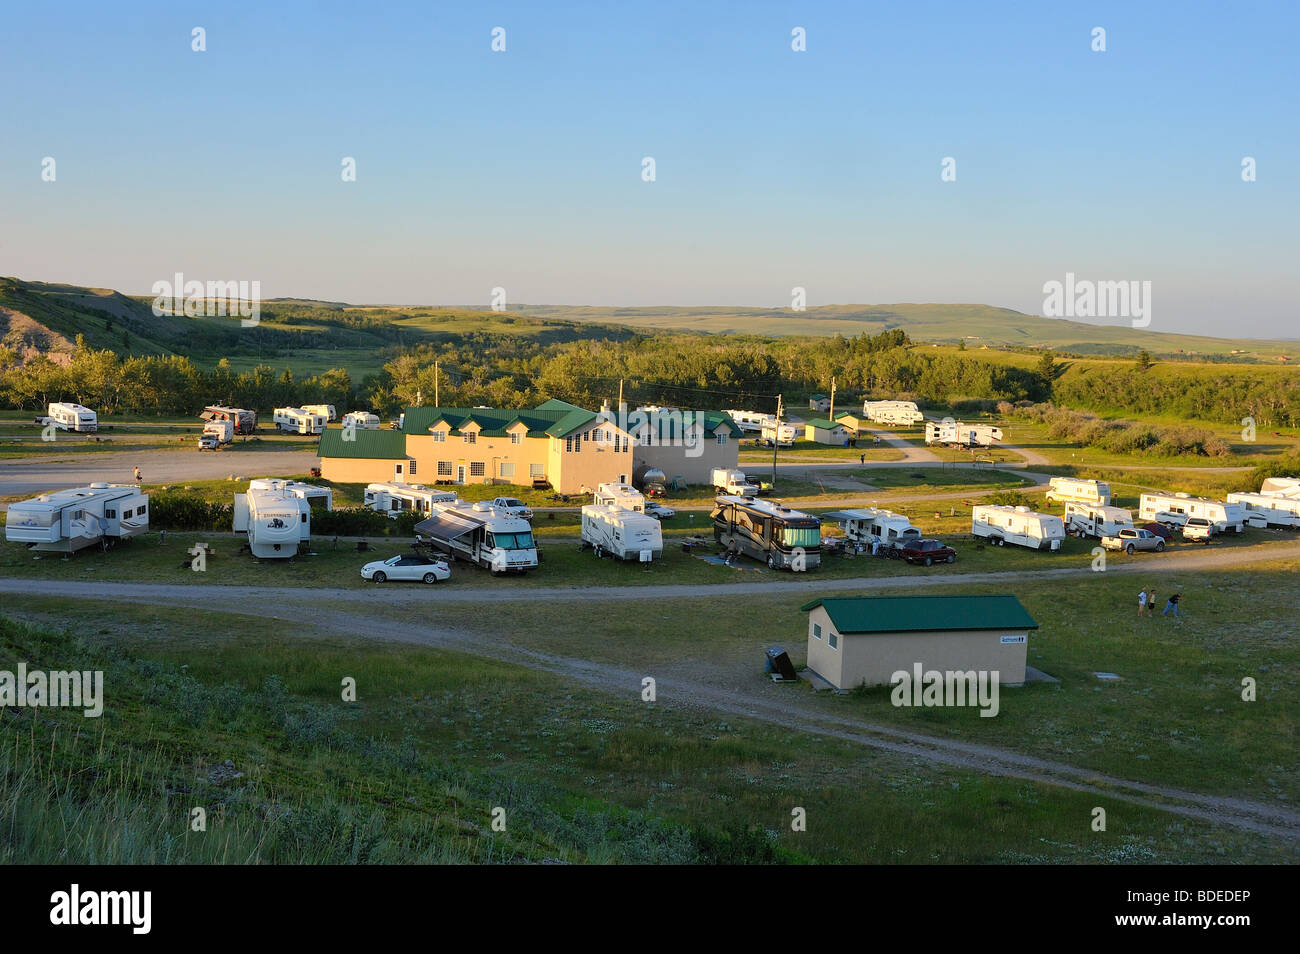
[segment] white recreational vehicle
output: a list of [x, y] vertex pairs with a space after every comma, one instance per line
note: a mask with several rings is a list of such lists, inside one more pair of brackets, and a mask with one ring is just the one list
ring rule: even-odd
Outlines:
[[917, 406], [915, 402], [905, 401], [868, 401], [863, 404], [863, 413], [866, 418], [874, 423], [895, 426], [909, 426], [920, 423], [924, 420], [924, 416]]
[[883, 547], [898, 549], [909, 543], [919, 541], [922, 537], [921, 531], [912, 525], [907, 517], [888, 510], [873, 508], [866, 508], [827, 513], [822, 515], [823, 519], [833, 519], [844, 532], [847, 539], [857, 544], [868, 546], [878, 540]]
[[26, 544], [28, 548], [40, 551], [71, 553], [96, 543], [107, 549], [119, 541], [147, 531], [149, 523], [148, 496], [134, 486], [93, 483], [86, 487], [56, 491], [10, 505], [6, 515], [6, 540]]
[[597, 505], [613, 506], [632, 511], [644, 513], [646, 508], [646, 500], [644, 495], [630, 484], [619, 482], [603, 482], [598, 485], [593, 496], [593, 503]]
[[293, 482], [275, 479], [252, 480], [247, 493], [234, 495], [233, 532], [247, 534], [248, 546], [254, 556], [260, 558], [290, 558], [297, 554], [301, 545], [309, 541], [311, 507], [305, 494], [299, 494], [289, 487]]
[[1226, 532], [1230, 529], [1240, 533], [1244, 531], [1245, 521], [1245, 507], [1237, 503], [1230, 503], [1192, 496], [1185, 493], [1143, 493], [1140, 498], [1139, 516], [1143, 520], [1153, 520], [1171, 527], [1182, 527], [1189, 518], [1198, 517], [1208, 519], [1217, 533]]
[[628, 483], [606, 482], [597, 486], [593, 504], [582, 507], [581, 520], [581, 538], [584, 546], [593, 548], [599, 558], [607, 553], [618, 559], [635, 559], [641, 562], [649, 562], [662, 555], [663, 547], [660, 521], [645, 513], [645, 497]]
[[378, 416], [370, 412], [362, 411], [352, 411], [345, 414], [342, 422], [345, 427], [349, 425], [359, 429], [380, 429], [380, 420]]
[[1052, 477], [1049, 482], [1049, 488], [1045, 496], [1048, 501], [1069, 502], [1073, 501], [1105, 507], [1111, 504], [1112, 494], [1108, 483], [1091, 479], [1080, 479], [1060, 477]]
[[246, 409], [235, 408], [227, 406], [214, 405], [206, 407], [200, 416], [206, 422], [228, 420], [233, 423], [235, 435], [242, 436], [255, 433], [257, 426], [257, 415], [255, 411]]
[[325, 429], [327, 420], [325, 415], [312, 413], [302, 408], [286, 407], [274, 409], [273, 421], [282, 433], [319, 434]]
[[395, 519], [403, 512], [411, 512], [426, 516], [431, 514], [433, 503], [454, 503], [458, 498], [455, 492], [433, 490], [421, 484], [409, 484], [390, 482], [379, 482], [366, 485], [364, 493], [364, 506]]
[[770, 417], [761, 424], [760, 436], [761, 440], [769, 444], [774, 443], [780, 447], [791, 447], [798, 437], [802, 428], [787, 422], [777, 422], [775, 417]]
[[332, 488], [302, 482], [272, 478], [250, 480], [250, 490], [256, 489], [263, 490], [280, 489], [306, 501], [313, 510], [321, 509], [332, 512]]
[[1008, 543], [1039, 550], [1046, 549], [1056, 551], [1060, 549], [1065, 536], [1064, 524], [1061, 518], [1054, 515], [1035, 512], [1025, 506], [983, 505], [974, 507], [972, 513], [972, 535], [987, 539], [998, 547]]
[[530, 523], [527, 519], [506, 513], [484, 502], [473, 504], [458, 500], [450, 503], [433, 503], [430, 517], [414, 526], [418, 545], [427, 546], [454, 559], [462, 559], [488, 569], [494, 574], [517, 572], [522, 575], [538, 565], [538, 554]]
[[1120, 530], [1133, 527], [1132, 511], [1122, 508], [1070, 500], [1066, 503], [1064, 521], [1066, 531], [1080, 536], [1099, 538], [1106, 536], [1118, 536]]
[[731, 418], [741, 430], [748, 432], [759, 432], [764, 424], [772, 415], [768, 413], [731, 409], [722, 411]]
[[1247, 521], [1258, 525], [1282, 527], [1300, 527], [1300, 497], [1290, 497], [1279, 494], [1265, 493], [1229, 493], [1226, 501], [1231, 504], [1239, 504], [1245, 508]]
[[63, 402], [49, 404], [47, 410], [47, 420], [59, 429], [80, 432], [92, 433], [97, 431], [97, 417], [96, 412], [77, 403]]
[[302, 409], [308, 413], [324, 417], [327, 423], [335, 421], [337, 417], [334, 405], [320, 404], [314, 404], [312, 405], [303, 405]]
[[222, 445], [231, 443], [235, 434], [235, 427], [234, 422], [228, 419], [214, 419], [206, 422], [199, 438], [199, 449], [215, 449]]
[[1264, 479], [1260, 490], [1260, 494], [1275, 494], [1288, 497], [1295, 497], [1300, 496], [1300, 478], [1292, 477], [1274, 477]]
[[941, 444], [949, 446], [974, 447], [987, 447], [1002, 439], [1002, 433], [999, 427], [989, 425], [969, 424], [952, 421], [926, 421], [926, 445]]
[[775, 501], [754, 499], [740, 496], [719, 496], [712, 514], [715, 541], [726, 549], [766, 563], [770, 568], [802, 571], [819, 566], [821, 557], [820, 520], [817, 516], [794, 510]]

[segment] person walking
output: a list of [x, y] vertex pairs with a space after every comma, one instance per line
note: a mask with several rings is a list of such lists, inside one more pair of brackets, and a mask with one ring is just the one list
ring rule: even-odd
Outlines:
[[1174, 617], [1181, 617], [1178, 604], [1181, 598], [1181, 594], [1175, 593], [1169, 597], [1168, 601], [1162, 613], [1162, 616], [1168, 615], [1172, 609]]
[[134, 477], [138, 485], [142, 480], [142, 474], [140, 468], [136, 465], [133, 469]]
[[1146, 612], [1148, 596], [1146, 589], [1145, 588], [1138, 593], [1138, 618], [1141, 618], [1145, 616]]
[[860, 465], [865, 465], [865, 454], [860, 454]]

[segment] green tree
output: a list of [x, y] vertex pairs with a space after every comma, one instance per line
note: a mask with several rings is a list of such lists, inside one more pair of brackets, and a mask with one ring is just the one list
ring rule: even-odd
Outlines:
[[1140, 350], [1136, 359], [1136, 366], [1139, 371], [1146, 371], [1152, 367], [1154, 362], [1149, 352], [1145, 350]]

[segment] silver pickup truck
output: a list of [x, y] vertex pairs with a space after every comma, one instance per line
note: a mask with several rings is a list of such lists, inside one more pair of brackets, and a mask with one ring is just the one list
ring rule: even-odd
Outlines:
[[1145, 551], [1162, 552], [1165, 547], [1163, 538], [1149, 530], [1132, 528], [1121, 528], [1117, 535], [1102, 537], [1100, 543], [1103, 548], [1116, 551], [1122, 550], [1129, 554], [1141, 550]]

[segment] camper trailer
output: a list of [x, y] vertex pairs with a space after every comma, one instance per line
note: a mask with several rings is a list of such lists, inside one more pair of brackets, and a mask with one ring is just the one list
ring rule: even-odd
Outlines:
[[1156, 521], [1171, 527], [1182, 527], [1188, 519], [1195, 517], [1204, 518], [1210, 521], [1216, 533], [1222, 533], [1231, 530], [1240, 533], [1244, 531], [1245, 521], [1245, 508], [1240, 504], [1212, 500], [1207, 498], [1193, 497], [1185, 493], [1143, 493], [1140, 498], [1139, 517], [1145, 521]]
[[581, 537], [584, 547], [591, 547], [598, 557], [609, 555], [621, 560], [636, 560], [645, 564], [662, 556], [663, 545], [660, 521], [647, 514], [613, 505], [593, 504], [581, 507]]
[[644, 495], [630, 484], [619, 482], [603, 482], [598, 484], [593, 497], [593, 503], [597, 505], [613, 506], [632, 511], [644, 513], [646, 509], [646, 500]]
[[1066, 532], [1084, 537], [1100, 538], [1104, 536], [1118, 536], [1120, 529], [1133, 528], [1132, 511], [1123, 508], [1073, 501], [1066, 502], [1064, 521]]
[[96, 412], [77, 403], [60, 402], [49, 404], [47, 410], [47, 421], [59, 429], [79, 432], [92, 433], [97, 431], [97, 417]]
[[1077, 502], [1105, 507], [1110, 505], [1112, 498], [1111, 490], [1108, 483], [1090, 479], [1079, 479], [1059, 477], [1052, 477], [1049, 482], [1049, 488], [1045, 495], [1046, 500], [1060, 502]]
[[458, 499], [455, 492], [434, 490], [420, 484], [387, 483], [382, 482], [368, 484], [364, 492], [364, 506], [395, 519], [404, 511], [426, 516], [432, 513], [432, 504], [437, 503], [451, 503]]
[[505, 513], [485, 502], [471, 503], [459, 500], [452, 502], [436, 502], [431, 505], [431, 516], [415, 525], [417, 545], [428, 547], [451, 558], [464, 560], [489, 569], [494, 574], [513, 572], [523, 574], [538, 565], [538, 554], [530, 522], [526, 519]]
[[758, 433], [764, 424], [772, 415], [768, 413], [732, 409], [722, 411], [731, 418], [742, 431]]
[[207, 442], [213, 448], [233, 442], [235, 427], [233, 421], [226, 419], [220, 420], [211, 420], [205, 423], [199, 441], [201, 449]]
[[247, 545], [254, 556], [262, 559], [289, 558], [295, 556], [310, 537], [311, 507], [305, 494], [295, 493], [290, 486], [293, 482], [275, 479], [252, 480], [247, 493], [234, 495], [233, 531], [247, 535]]
[[926, 445], [939, 444], [956, 447], [987, 447], [1003, 439], [1000, 428], [990, 425], [967, 424], [953, 421], [927, 421], [926, 426]]
[[910, 426], [923, 422], [925, 417], [918, 408], [915, 402], [906, 401], [868, 401], [863, 404], [863, 414], [869, 420], [875, 423], [892, 426]]
[[891, 549], [900, 549], [906, 544], [920, 541], [922, 536], [920, 530], [912, 525], [907, 517], [888, 510], [873, 508], [866, 508], [827, 513], [822, 515], [824, 519], [833, 519], [844, 532], [847, 539], [863, 547], [869, 547], [878, 540], [881, 546]]
[[774, 501], [735, 496], [719, 496], [711, 514], [716, 542], [725, 548], [764, 562], [773, 569], [805, 570], [818, 566], [821, 554], [821, 525], [818, 517], [788, 508]]
[[1229, 504], [1239, 504], [1245, 508], [1247, 522], [1257, 525], [1294, 528], [1300, 526], [1300, 497], [1289, 497], [1278, 494], [1231, 493], [1226, 496]]
[[149, 525], [148, 496], [134, 486], [93, 483], [88, 486], [53, 492], [9, 505], [6, 517], [6, 541], [26, 544], [27, 548], [39, 551], [73, 553], [85, 547], [98, 544], [107, 549], [119, 541], [147, 531]]
[[770, 417], [762, 423], [760, 431], [760, 439], [770, 446], [774, 443], [781, 447], [788, 447], [792, 446], [800, 434], [801, 428], [787, 422], [777, 422], [774, 417]]
[[205, 422], [224, 421], [229, 421], [233, 424], [235, 436], [246, 436], [255, 433], [257, 428], [257, 413], [252, 410], [215, 405], [206, 407], [200, 416]]
[[1275, 477], [1264, 479], [1261, 486], [1260, 494], [1275, 494], [1290, 497], [1300, 497], [1300, 478], [1290, 477]]
[[360, 411], [353, 411], [345, 414], [342, 422], [344, 427], [351, 426], [358, 429], [363, 429], [367, 430], [380, 428], [380, 420], [378, 416], [370, 412]]
[[337, 418], [336, 410], [333, 405], [321, 404], [313, 404], [311, 405], [303, 405], [302, 410], [310, 414], [324, 417], [327, 423], [333, 423]]
[[267, 490], [278, 489], [305, 500], [312, 510], [332, 511], [332, 488], [295, 481], [272, 478], [250, 480], [250, 489]]
[[1009, 543], [1033, 549], [1058, 551], [1061, 547], [1065, 536], [1064, 524], [1061, 518], [1054, 515], [1035, 512], [1025, 506], [983, 505], [974, 507], [972, 513], [972, 535], [986, 539], [998, 547]]
[[327, 421], [326, 415], [313, 413], [301, 408], [288, 407], [274, 409], [273, 421], [282, 433], [292, 433], [318, 435], [325, 429]]

